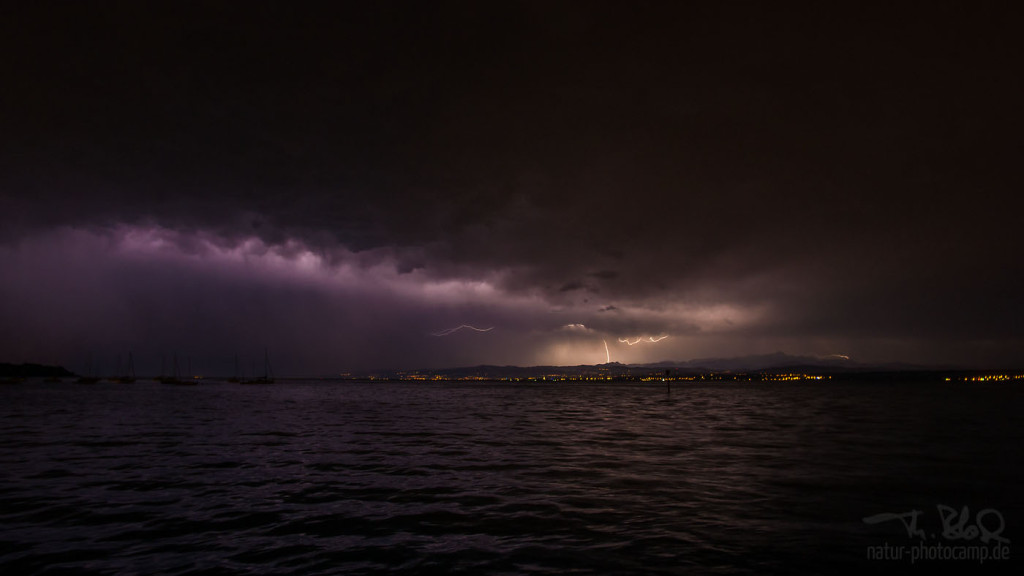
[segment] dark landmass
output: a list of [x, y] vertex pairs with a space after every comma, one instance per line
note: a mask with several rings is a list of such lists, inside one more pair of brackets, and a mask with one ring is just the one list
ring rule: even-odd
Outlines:
[[848, 371], [867, 371], [878, 370], [893, 371], [948, 370], [956, 369], [956, 366], [922, 366], [904, 363], [871, 364], [853, 361], [845, 356], [837, 355], [822, 357], [793, 355], [777, 352], [771, 354], [757, 355], [729, 358], [708, 358], [685, 361], [666, 361], [642, 365], [647, 367], [695, 370], [703, 372], [712, 371], [753, 371], [807, 367], [819, 370]]
[[[853, 381], [903, 382], [992, 381], [1024, 380], [1024, 369], [1006, 370], [944, 366], [921, 366], [909, 364], [871, 364], [855, 362], [843, 357], [829, 357], [823, 358], [776, 353], [767, 355], [660, 362], [648, 364], [623, 364], [616, 362], [592, 365], [560, 366], [510, 366], [484, 365], [438, 369], [404, 370], [385, 369], [312, 377], [321, 380], [419, 381], [523, 381], [527, 382], [592, 381], [640, 382], [651, 381], [696, 382]], [[11, 381], [33, 378], [74, 378], [78, 376], [62, 367], [28, 363], [22, 364], [0, 363], [0, 378]], [[312, 379], [307, 377], [283, 377], [281, 381]], [[229, 379], [212, 377], [213, 381]]]
[[486, 365], [439, 369], [411, 370], [381, 370], [342, 374], [342, 378], [357, 379], [409, 381], [438, 380], [545, 381], [785, 381], [793, 380], [948, 381], [1024, 380], [1024, 370], [992, 370], [946, 366], [921, 366], [901, 363], [881, 364], [858, 363], [843, 357], [823, 358], [775, 354], [728, 358], [701, 359], [682, 362], [667, 361], [649, 364], [623, 364], [616, 362], [593, 365], [561, 366], [504, 366]]
[[0, 377], [5, 378], [69, 378], [77, 376], [63, 367], [57, 366], [50, 366], [31, 363], [20, 364], [0, 363]]

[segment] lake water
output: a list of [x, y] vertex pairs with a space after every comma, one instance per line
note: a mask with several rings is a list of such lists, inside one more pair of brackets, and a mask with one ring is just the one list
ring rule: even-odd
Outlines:
[[[193, 388], [152, 383], [83, 385], [31, 382], [0, 389], [0, 574], [735, 574], [850, 573], [946, 568], [970, 572], [1011, 571], [1024, 541], [1023, 387], [1007, 384], [819, 383], [682, 385], [598, 385], [575, 384], [287, 382], [263, 387], [209, 382]], [[867, 523], [866, 517], [920, 511], [911, 537], [900, 518]], [[1010, 560], [943, 559], [941, 553], [994, 554], [1011, 552]], [[944, 519], [937, 506], [968, 507], [968, 521], [957, 529], [958, 516]], [[898, 560], [878, 557], [884, 545], [908, 547]], [[911, 547], [934, 556], [910, 562]]]

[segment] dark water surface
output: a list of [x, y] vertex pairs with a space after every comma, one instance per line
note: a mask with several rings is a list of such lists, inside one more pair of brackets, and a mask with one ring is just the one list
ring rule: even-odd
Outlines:
[[[150, 383], [81, 385], [32, 382], [0, 388], [0, 574], [371, 574], [384, 572], [466, 574], [671, 574], [858, 573], [896, 570], [985, 572], [1015, 567], [1015, 556], [1008, 561], [868, 559], [869, 546], [907, 545], [996, 547], [1000, 541], [958, 540], [945, 527], [936, 505], [969, 506], [969, 528], [983, 508], [993, 509], [980, 522], [1012, 552], [1023, 553], [1024, 388], [1012, 385], [877, 383], [676, 385], [669, 396], [661, 385], [282, 383], [270, 386], [219, 384], [179, 387]], [[911, 537], [898, 519], [868, 525], [863, 517], [916, 510], [925, 541]]]

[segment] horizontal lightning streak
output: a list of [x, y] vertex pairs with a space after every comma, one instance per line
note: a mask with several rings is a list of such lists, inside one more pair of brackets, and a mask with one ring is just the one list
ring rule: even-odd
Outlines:
[[655, 343], [665, 339], [669, 336], [667, 335], [663, 335], [658, 337], [637, 337], [635, 341], [631, 341], [627, 338], [619, 338], [618, 341], [632, 346], [641, 342], [650, 342]]
[[481, 328], [477, 328], [473, 326], [464, 324], [457, 327], [447, 329], [436, 332], [431, 334], [432, 336], [439, 337], [446, 336], [460, 330], [465, 328], [473, 330], [479, 332], [486, 332], [491, 330], [495, 327]]

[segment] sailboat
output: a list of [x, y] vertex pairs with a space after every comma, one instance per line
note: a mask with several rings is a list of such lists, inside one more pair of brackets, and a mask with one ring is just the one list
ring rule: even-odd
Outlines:
[[100, 381], [102, 379], [99, 377], [93, 376], [93, 365], [91, 353], [88, 359], [88, 375], [82, 376], [76, 379], [76, 384], [94, 384]]
[[238, 356], [236, 353], [234, 360], [234, 375], [226, 381], [233, 383], [238, 383], [242, 380], [239, 376], [239, 369]]
[[157, 380], [164, 384], [181, 385], [197, 385], [197, 381], [191, 378], [182, 380], [180, 376], [180, 372], [177, 357], [175, 352], [173, 360], [173, 375], [168, 377], [162, 376]]
[[118, 375], [109, 379], [113, 382], [118, 383], [134, 383], [136, 379], [133, 361], [133, 357], [131, 352], [129, 352], [127, 366], [125, 371], [121, 374], [120, 356], [118, 359]]
[[260, 377], [254, 377], [251, 379], [241, 381], [240, 384], [269, 384], [274, 382], [269, 360], [269, 354], [265, 348], [264, 376]]

